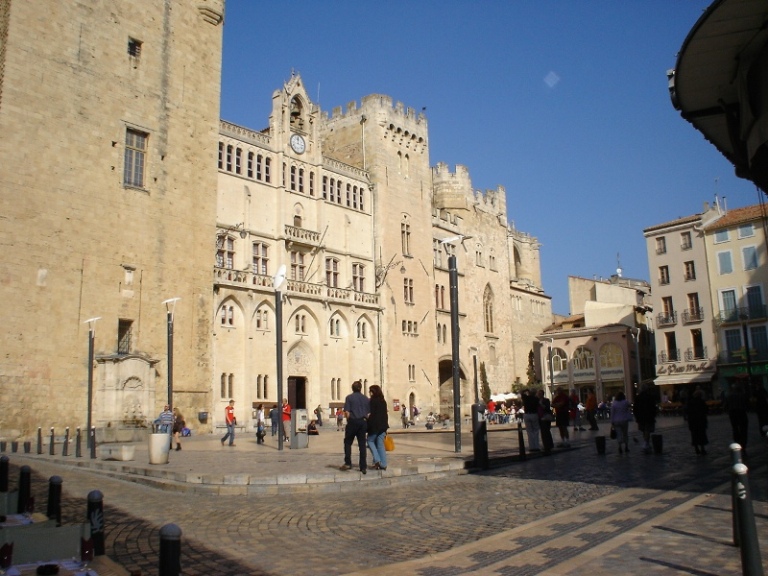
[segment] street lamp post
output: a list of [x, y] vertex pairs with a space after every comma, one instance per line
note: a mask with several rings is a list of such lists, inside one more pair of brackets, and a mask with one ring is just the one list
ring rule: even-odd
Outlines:
[[747, 321], [749, 317], [747, 314], [743, 313], [739, 315], [742, 322], [742, 328], [744, 341], [745, 355], [746, 364], [747, 368], [748, 380], [748, 386], [752, 386], [752, 372], [748, 334]]
[[94, 353], [95, 329], [95, 322], [101, 318], [99, 317], [87, 319], [84, 323], [89, 325], [88, 363], [87, 419], [87, 448], [91, 448], [92, 437], [91, 433], [92, 425], [92, 411], [93, 389], [93, 375]]
[[554, 384], [553, 361], [553, 349], [554, 339], [550, 337], [549, 342], [550, 342], [549, 347], [549, 365], [550, 387], [550, 397], [554, 397]]
[[[282, 330], [283, 326], [282, 321], [282, 295], [280, 289], [285, 280], [286, 269], [286, 265], [281, 265], [273, 279], [273, 286], [275, 290], [275, 320], [276, 342], [276, 365], [277, 387], [277, 406], [282, 407], [283, 387], [283, 358], [282, 343], [283, 337]], [[279, 418], [278, 445], [278, 450], [282, 452], [283, 448], [284, 434], [282, 416], [282, 408], [280, 410]]]
[[458, 278], [456, 258], [454, 254], [450, 254], [448, 258], [450, 290], [451, 320], [452, 356], [453, 380], [454, 422], [454, 431], [455, 453], [461, 453], [461, 410], [459, 350], [459, 328], [458, 305]]
[[637, 382], [638, 388], [642, 382], [641, 361], [639, 349], [639, 344], [640, 328], [636, 327], [629, 330], [633, 338], [635, 344], [636, 362], [637, 378]]
[[180, 299], [178, 296], [161, 302], [166, 306], [167, 318], [167, 351], [168, 357], [167, 380], [167, 403], [172, 409], [173, 405], [173, 361], [174, 313], [175, 305]]

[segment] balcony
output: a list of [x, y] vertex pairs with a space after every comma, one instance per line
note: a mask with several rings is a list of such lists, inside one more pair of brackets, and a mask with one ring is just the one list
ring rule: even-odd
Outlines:
[[658, 356], [658, 363], [660, 364], [672, 362], [677, 362], [681, 360], [680, 352], [679, 349], [672, 349], [672, 350], [660, 352]]
[[661, 313], [657, 315], [657, 319], [656, 323], [657, 327], [670, 326], [677, 324], [677, 313], [673, 311], [671, 312]]
[[290, 225], [285, 225], [284, 230], [287, 243], [292, 243], [311, 247], [315, 247], [319, 246], [321, 237], [319, 232]]
[[[721, 352], [718, 357], [719, 363], [726, 364], [740, 364], [746, 362], [746, 357], [745, 350], [742, 346], [742, 348]], [[768, 360], [768, 349], [749, 349], [749, 356], [750, 362], [764, 361]]]
[[703, 307], [688, 309], [682, 312], [682, 320], [683, 324], [702, 322], [704, 319], [704, 310]]
[[689, 348], [685, 351], [685, 361], [706, 360], [707, 358], [707, 347], [693, 347]]
[[737, 323], [745, 321], [758, 320], [764, 320], [767, 318], [765, 305], [759, 304], [761, 305], [753, 305], [746, 307], [732, 308], [720, 311], [716, 319], [719, 324]]

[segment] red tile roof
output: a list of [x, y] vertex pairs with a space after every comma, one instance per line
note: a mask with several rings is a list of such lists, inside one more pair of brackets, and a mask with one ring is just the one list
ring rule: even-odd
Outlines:
[[765, 217], [768, 213], [768, 207], [760, 205], [754, 205], [741, 208], [731, 209], [724, 215], [705, 227], [707, 231], [722, 229], [743, 223], [759, 220]]

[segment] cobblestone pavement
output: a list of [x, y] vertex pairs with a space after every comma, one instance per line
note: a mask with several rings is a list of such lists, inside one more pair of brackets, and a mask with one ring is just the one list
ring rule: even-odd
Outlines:
[[[59, 473], [64, 479], [64, 522], [84, 521], [86, 494], [95, 488], [104, 492], [108, 555], [129, 569], [140, 567], [145, 575], [157, 573], [158, 528], [173, 521], [183, 530], [182, 565], [185, 575], [380, 574], [413, 574], [423, 576], [451, 574], [741, 574], [738, 549], [731, 545], [730, 495], [723, 491], [730, 479], [729, 427], [725, 417], [712, 417], [710, 426], [711, 450], [707, 457], [697, 457], [688, 444], [688, 434], [681, 421], [664, 429], [664, 454], [644, 455], [634, 443], [631, 454], [620, 456], [610, 440], [607, 455], [598, 456], [591, 441], [547, 458], [533, 458], [480, 473], [432, 479], [426, 477], [395, 485], [359, 482], [359, 489], [341, 492], [301, 491], [270, 495], [220, 495], [163, 491], [83, 469], [64, 468], [50, 461], [34, 461], [34, 493], [40, 509], [46, 501], [48, 476]], [[750, 440], [750, 478], [764, 560], [768, 555], [768, 476], [766, 472], [766, 444], [756, 436]]]

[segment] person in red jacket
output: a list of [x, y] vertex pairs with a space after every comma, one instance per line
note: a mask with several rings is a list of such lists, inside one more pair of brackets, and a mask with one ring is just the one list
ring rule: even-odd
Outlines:
[[290, 433], [291, 407], [288, 403], [287, 398], [283, 398], [282, 411], [283, 433], [284, 441], [290, 441]]
[[222, 447], [229, 438], [229, 446], [234, 447], [236, 419], [234, 412], [234, 400], [230, 398], [229, 404], [225, 408], [225, 421], [227, 428], [227, 432], [223, 438], [221, 438]]

